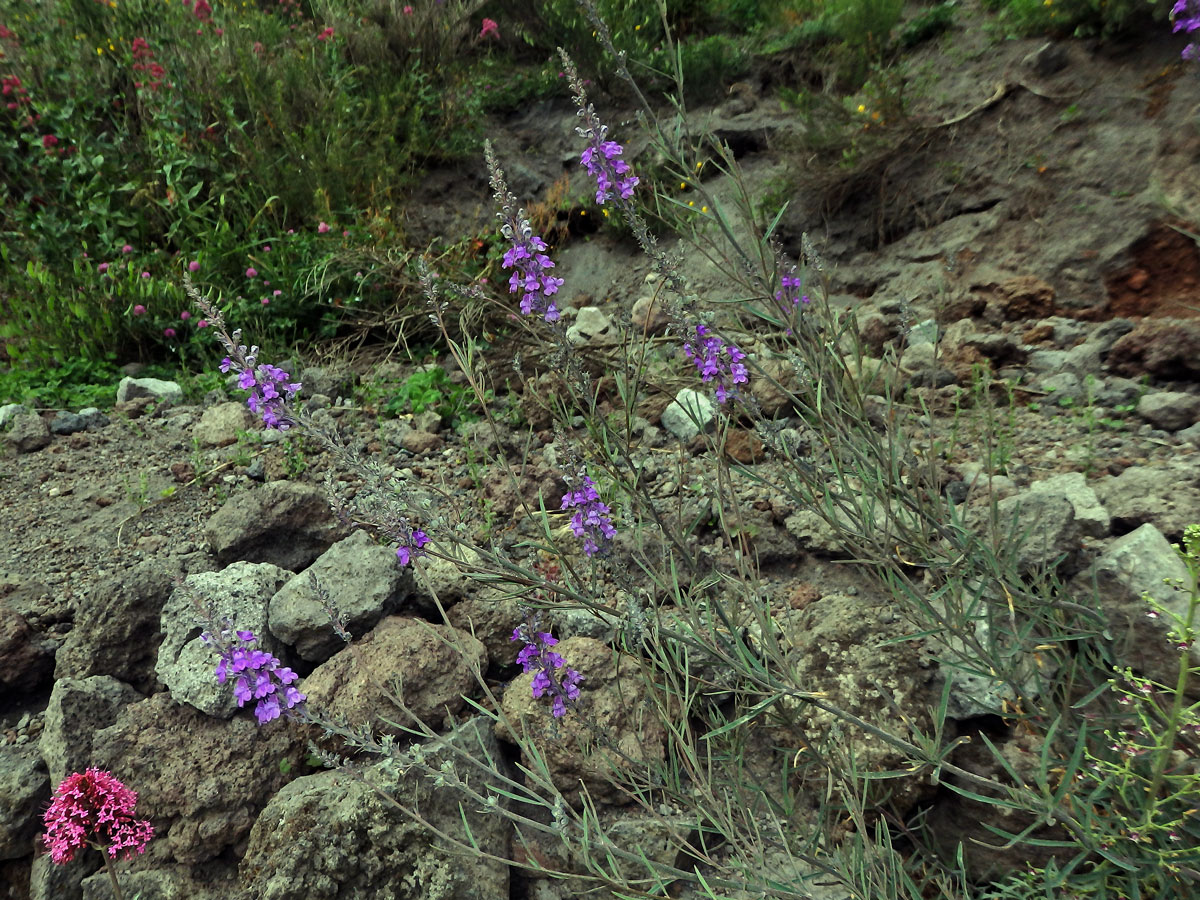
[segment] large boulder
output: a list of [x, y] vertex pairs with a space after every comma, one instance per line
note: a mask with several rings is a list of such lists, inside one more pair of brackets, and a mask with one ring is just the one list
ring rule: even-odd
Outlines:
[[23, 615], [4, 601], [0, 601], [0, 693], [11, 695], [32, 693], [47, 685], [54, 669], [55, 648], [53, 643], [46, 640], [33, 629]]
[[47, 767], [52, 784], [56, 786], [70, 774], [83, 771], [94, 764], [92, 752], [94, 735], [115, 721], [121, 709], [142, 699], [141, 695], [130, 686], [108, 676], [92, 676], [81, 679], [59, 679], [55, 684], [45, 715], [44, 729], [39, 742], [39, 749]]
[[[322, 772], [294, 780], [274, 796], [255, 824], [241, 868], [245, 900], [493, 900], [508, 897], [509, 826], [502, 816], [488, 813], [449, 784], [439, 786], [419, 767], [397, 778], [393, 762], [381, 762], [352, 777], [341, 771]], [[483, 719], [473, 719], [446, 737], [422, 746], [426, 767], [436, 771], [444, 761], [470, 779], [473, 789], [487, 794], [486, 778], [449, 747], [489, 765], [502, 765], [500, 748]], [[491, 857], [443, 853], [451, 847], [398, 809], [398, 803], [416, 811], [436, 829], [472, 844]]]
[[229, 721], [218, 720], [172, 700], [166, 692], [122, 709], [112, 725], [95, 734], [90, 764], [111, 770], [139, 795], [138, 810], [145, 810], [156, 828], [156, 838], [133, 864], [137, 869], [154, 868], [173, 861], [192, 866], [212, 861], [241, 845], [268, 799], [294, 776], [286, 774], [282, 761], [300, 762], [304, 756], [305, 739], [301, 729], [285, 719], [259, 726], [250, 711]]
[[207, 523], [206, 533], [211, 549], [223, 564], [239, 560], [272, 564], [295, 571], [308, 566], [337, 541], [347, 536], [349, 530], [334, 519], [325, 493], [310, 485], [286, 481], [275, 481], [232, 497]]
[[464, 696], [472, 693], [476, 686], [475, 671], [485, 672], [488, 660], [484, 645], [470, 634], [442, 625], [434, 625], [419, 619], [396, 616], [386, 618], [352, 647], [353, 652], [341, 652], [315, 669], [301, 685], [311, 707], [335, 718], [365, 724], [380, 714], [410, 725], [389, 700], [390, 686], [397, 689], [401, 700], [420, 719], [435, 729], [466, 706]]
[[268, 629], [268, 603], [290, 573], [272, 564], [238, 562], [219, 572], [193, 574], [170, 595], [162, 610], [161, 627], [163, 638], [158, 654], [156, 673], [176, 701], [186, 703], [206, 714], [222, 718], [232, 717], [239, 709], [230, 685], [217, 683], [215, 673], [218, 657], [213, 648], [199, 637], [211, 626], [204, 620], [208, 613], [201, 614], [200, 608], [207, 605], [218, 628], [253, 632], [257, 639], [257, 647], [278, 656], [284, 652], [282, 643], [272, 637]]
[[375, 543], [366, 532], [359, 530], [330, 548], [305, 572], [294, 576], [272, 596], [269, 608], [269, 626], [272, 633], [283, 642], [292, 646], [303, 659], [323, 663], [344, 644], [331, 626], [330, 611], [313, 586], [313, 577], [317, 580], [319, 589], [326, 592], [343, 625], [353, 635], [360, 635], [371, 629], [385, 616], [398, 610], [412, 590], [412, 571], [400, 566], [393, 550]]
[[35, 746], [0, 746], [0, 860], [16, 859], [31, 854], [35, 849], [35, 838], [42, 826], [41, 813], [50, 800], [51, 790], [45, 764]]

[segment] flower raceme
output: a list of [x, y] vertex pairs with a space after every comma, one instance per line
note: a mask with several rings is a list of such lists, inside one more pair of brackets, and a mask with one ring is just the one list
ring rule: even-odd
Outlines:
[[570, 524], [572, 532], [583, 540], [583, 550], [589, 558], [600, 551], [602, 543], [609, 541], [617, 535], [610, 517], [611, 509], [601, 501], [595, 483], [590, 477], [583, 475], [581, 479], [581, 487], [577, 490], [567, 492], [562, 501], [561, 510], [575, 509]]
[[219, 366], [222, 372], [234, 371], [239, 374], [238, 387], [252, 392], [246, 403], [250, 410], [261, 417], [266, 427], [287, 430], [290, 426], [285, 404], [291, 401], [302, 385], [298, 383], [288, 383], [289, 374], [280, 368], [269, 364], [255, 364], [258, 347], [253, 347], [245, 358], [246, 367], [240, 367], [234, 359], [226, 357]]
[[574, 101], [578, 107], [577, 115], [584, 123], [576, 128], [576, 132], [587, 141], [588, 145], [581, 157], [581, 164], [596, 181], [597, 187], [595, 198], [598, 204], [604, 205], [615, 195], [624, 200], [631, 198], [640, 178], [627, 174], [632, 171], [630, 165], [620, 157], [623, 153], [623, 148], [618, 142], [607, 140], [608, 127], [600, 122], [592, 104], [588, 102], [584, 86], [572, 61], [563, 48], [558, 48], [569, 84], [574, 93]]
[[509, 282], [509, 293], [519, 293], [521, 312], [526, 315], [539, 315], [547, 322], [556, 322], [560, 315], [553, 298], [564, 281], [547, 273], [556, 265], [544, 252], [548, 247], [541, 238], [533, 234], [532, 227], [524, 210], [517, 207], [516, 197], [508, 189], [503, 172], [489, 142], [485, 142], [485, 155], [495, 198], [500, 207], [501, 233], [512, 245], [503, 257], [503, 267], [513, 270]]
[[[550, 633], [537, 631], [534, 621], [529, 620], [515, 628], [509, 640], [524, 642], [524, 646], [516, 658], [525, 673], [536, 672], [531, 684], [532, 697], [539, 699], [549, 692], [552, 698], [552, 714], [556, 719], [565, 716], [569, 704], [575, 703], [579, 696], [582, 677], [578, 671], [566, 667], [565, 661], [561, 655], [548, 649], [559, 642]], [[564, 667], [566, 672], [559, 673]]]
[[[305, 701], [306, 696], [293, 686], [299, 676], [270, 653], [254, 647], [257, 639], [252, 631], [235, 631], [236, 641], [219, 646], [220, 658], [215, 673], [218, 683], [223, 684], [231, 674], [235, 676], [234, 693], [240, 708], [252, 699], [258, 700], [254, 714], [261, 725], [280, 716], [284, 708], [293, 709]], [[215, 646], [220, 643], [207, 631], [200, 640]]]
[[695, 325], [695, 340], [684, 344], [684, 354], [695, 363], [703, 382], [715, 381], [717, 402], [723, 404], [737, 391], [736, 385], [748, 383], [748, 371], [743, 361], [746, 357], [745, 353], [710, 332], [706, 325]]
[[153, 836], [154, 830], [150, 822], [132, 818], [138, 795], [108, 772], [97, 768], [89, 768], [83, 773], [73, 773], [59, 785], [44, 818], [46, 829], [43, 839], [51, 854], [52, 862], [65, 865], [74, 859], [76, 851], [90, 845], [102, 850], [112, 859], [122, 852], [127, 860], [135, 852], [141, 854]]

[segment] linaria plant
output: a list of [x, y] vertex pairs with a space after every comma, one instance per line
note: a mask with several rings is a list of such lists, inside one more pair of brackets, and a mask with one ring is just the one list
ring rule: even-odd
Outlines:
[[[505, 863], [618, 898], [656, 896], [809, 898], [819, 887], [858, 900], [968, 896], [970, 844], [936, 833], [918, 809], [937, 786], [974, 806], [998, 844], [1053, 852], [994, 887], [997, 896], [1117, 896], [1154, 864], [1153, 895], [1183, 898], [1200, 873], [1185, 852], [1195, 845], [1195, 776], [1175, 755], [1195, 750], [1195, 707], [1185, 703], [1190, 656], [1180, 648], [1180, 679], [1162, 686], [1124, 669], [1112, 684], [1104, 615], [1021, 563], [1022, 524], [991, 508], [979, 523], [948, 500], [929, 452], [935, 438], [916, 416], [924, 396], [905, 391], [901, 347], [875, 360], [865, 352], [854, 315], [830, 303], [829, 271], [807, 236], [788, 253], [758, 214], [728, 146], [692, 130], [681, 102], [665, 117], [645, 101], [603, 22], [585, 1], [599, 40], [639, 101], [654, 153], [710, 210], [685, 238], [735, 276], [746, 302], [723, 316], [690, 289], [683, 254], [660, 245], [643, 212], [667, 200], [609, 135], [566, 52], [563, 65], [580, 114], [580, 164], [595, 181], [596, 200], [621, 216], [650, 261], [654, 288], [671, 326], [665, 337], [628, 333], [603, 363], [605, 385], [568, 337], [555, 297], [568, 281], [506, 183], [501, 162], [489, 145], [485, 159], [501, 221], [509, 290], [497, 299], [436, 276], [428, 259], [416, 266], [429, 309], [500, 447], [500, 425], [486, 399], [497, 386], [476, 342], [450, 325], [464, 300], [515, 306], [514, 327], [550, 352], [515, 361], [527, 403], [542, 403], [554, 424], [553, 464], [567, 489], [532, 501], [501, 449], [495, 462], [533, 527], [508, 543], [472, 540], [471, 509], [458, 495], [397, 478], [322, 431], [292, 402], [296, 386], [227, 331], [218, 310], [192, 292], [266, 426], [303, 428], [364, 482], [351, 501], [330, 478], [333, 508], [345, 522], [386, 536], [450, 620], [425, 572], [431, 561], [448, 562], [530, 610], [506, 627], [521, 646], [504, 687], [474, 666], [476, 689], [466, 702], [521, 751], [515, 773], [479, 742], [452, 743], [416, 714], [402, 689], [384, 688], [400, 715], [374, 724], [329, 721], [296, 698], [285, 668], [252, 650], [234, 622], [208, 631], [237, 636], [218, 648], [218, 672], [239, 675], [239, 699], [283, 697], [286, 708], [324, 730], [313, 752], [357, 775], [372, 756], [394, 777], [414, 775], [459, 793], [464, 831], [438, 830], [394, 791], [381, 794], [436, 833], [440, 847], [489, 856], [466, 824], [468, 808], [503, 817], [521, 854]], [[843, 561], [871, 580], [892, 622], [862, 653], [901, 653], [914, 667], [937, 667], [942, 681], [916, 699], [851, 666], [871, 660], [822, 645], [805, 632], [822, 624], [770, 594], [743, 498], [755, 490], [820, 524]], [[638, 451], [634, 417], [652, 366], [718, 401], [702, 459], [679, 455], [673, 494], [656, 492], [654, 461]], [[956, 735], [948, 709], [955, 678], [975, 679], [995, 702], [981, 713], [1028, 739], [1030, 765], [1015, 767], [985, 733]], [[665, 847], [651, 854], [613, 825], [612, 799], [652, 821]], [[1173, 632], [1180, 647], [1193, 641], [1199, 530], [1184, 538], [1192, 579], [1189, 611]], [[604, 642], [537, 623], [564, 610], [583, 611]], [[760, 443], [769, 467], [733, 462], [727, 442], [738, 431]], [[613, 711], [596, 701], [609, 683], [638, 731], [616, 734]], [[735, 187], [735, 201], [723, 205], [704, 181], [716, 171]], [[352, 641], [328, 590], [314, 583], [336, 633]], [[993, 773], [963, 761], [958, 750], [974, 740]], [[766, 397], [800, 426], [784, 430], [764, 410]], [[584, 775], [563, 780], [564, 753]], [[546, 841], [567, 854], [543, 854]]]

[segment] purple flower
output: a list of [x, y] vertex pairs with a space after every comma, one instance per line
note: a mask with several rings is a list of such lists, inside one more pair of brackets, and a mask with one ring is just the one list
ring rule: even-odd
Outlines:
[[588, 102], [582, 81], [568, 55], [560, 49], [560, 53], [568, 81], [574, 93], [574, 101], [579, 108], [576, 115], [584, 121], [575, 131], [589, 143], [581, 157], [581, 164], [597, 182], [596, 202], [603, 205], [616, 194], [622, 200], [628, 200], [633, 194], [634, 188], [639, 182], [638, 176], [628, 175], [632, 167], [624, 160], [619, 158], [624, 150], [618, 142], [606, 140], [608, 127], [601, 123], [592, 105]]
[[189, 271], [194, 272], [199, 270], [200, 264], [198, 260], [193, 260], [189, 262], [187, 267]]
[[163, 331], [164, 337], [171, 339], [175, 338], [177, 333], [175, 329], [171, 327], [166, 327]]
[[611, 521], [609, 507], [601, 501], [593, 480], [586, 475], [582, 475], [580, 489], [567, 492], [562, 499], [561, 509], [576, 509], [570, 523], [573, 534], [583, 539], [583, 548], [586, 555], [590, 557], [599, 552], [602, 541], [608, 541], [615, 537], [616, 531]]
[[554, 718], [560, 718], [566, 714], [569, 704], [574, 703], [580, 695], [580, 684], [582, 677], [578, 671], [568, 668], [560, 676], [559, 671], [567, 666], [561, 655], [550, 650], [558, 641], [550, 633], [537, 631], [536, 621], [528, 617], [526, 621], [514, 629], [510, 640], [524, 642], [524, 646], [516, 658], [525, 673], [536, 672], [530, 686], [532, 695], [536, 700], [549, 693], [553, 699], [551, 711]]
[[720, 337], [710, 334], [706, 325], [696, 325], [696, 341], [684, 344], [684, 353], [696, 366], [703, 382], [716, 381], [716, 396], [719, 404], [724, 404], [736, 390], [736, 385], [749, 382], [747, 369], [742, 360], [746, 359], [746, 354], [733, 345], [727, 345]]
[[408, 543], [402, 543], [395, 552], [402, 566], [408, 566], [414, 558], [425, 555], [420, 550], [430, 542], [427, 536], [422, 530], [412, 530]]
[[518, 208], [516, 198], [508, 189], [501, 169], [489, 143], [485, 141], [485, 154], [495, 198], [500, 205], [501, 233], [513, 244], [503, 257], [503, 267], [513, 270], [509, 283], [509, 293], [519, 293], [521, 312], [526, 315], [541, 315], [547, 323], [559, 320], [560, 314], [552, 297], [564, 283], [562, 279], [547, 274], [556, 265], [544, 252], [548, 247], [541, 238], [534, 235], [525, 211]]
[[102, 274], [108, 272], [110, 265], [108, 262], [103, 262], [98, 265], [97, 271]]
[[[299, 676], [270, 653], [253, 647], [257, 640], [253, 632], [240, 630], [235, 633], [236, 640], [219, 648], [220, 656], [215, 672], [218, 683], [223, 684], [231, 674], [235, 677], [234, 694], [240, 708], [251, 700], [258, 700], [254, 713], [260, 725], [280, 716], [284, 709], [293, 709], [305, 701], [306, 696], [293, 686]], [[200, 637], [206, 643], [217, 644], [222, 642], [207, 633]]]
[[258, 274], [257, 270], [252, 267], [248, 267], [245, 272], [246, 277], [251, 279], [255, 278]]

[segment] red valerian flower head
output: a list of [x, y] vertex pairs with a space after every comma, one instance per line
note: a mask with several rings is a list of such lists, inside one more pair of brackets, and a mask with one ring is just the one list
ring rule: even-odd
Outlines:
[[123, 852], [127, 860], [134, 852], [142, 853], [153, 835], [153, 828], [148, 820], [137, 820], [132, 817], [138, 794], [127, 787], [109, 772], [91, 767], [83, 773], [73, 773], [58, 786], [53, 800], [43, 816], [46, 829], [43, 839], [51, 854], [52, 861], [57, 864], [66, 864], [74, 859], [76, 851], [90, 844], [105, 852], [112, 858]]

